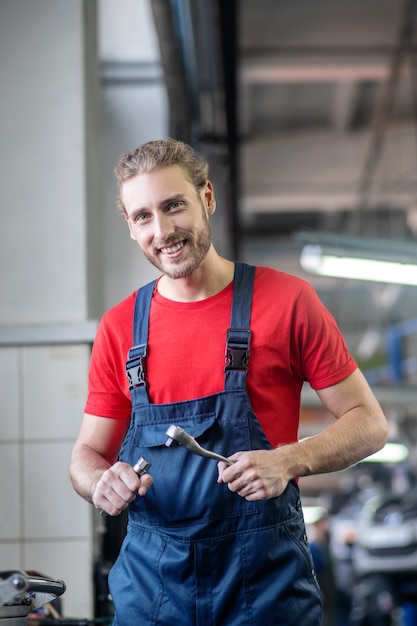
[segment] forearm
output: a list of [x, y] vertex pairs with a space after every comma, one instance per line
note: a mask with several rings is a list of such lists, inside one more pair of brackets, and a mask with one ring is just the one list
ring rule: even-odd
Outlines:
[[342, 470], [360, 461], [371, 454], [382, 448], [386, 441], [387, 431], [385, 419], [382, 413], [377, 412], [366, 416], [361, 409], [353, 409], [350, 413], [336, 421], [322, 432], [312, 437], [304, 439], [297, 443], [277, 449], [277, 453], [285, 456], [290, 476], [292, 478]]
[[337, 419], [322, 432], [314, 436], [295, 443], [282, 445], [272, 450], [256, 450], [236, 453], [229, 458], [235, 462], [231, 465], [219, 464], [219, 482], [228, 483], [229, 488], [249, 500], [265, 499], [281, 495], [290, 480], [300, 477], [342, 470], [356, 463], [385, 446], [388, 431], [387, 422], [380, 406], [361, 373], [357, 369], [352, 375], [340, 383], [317, 392], [324, 406]]
[[145, 496], [153, 481], [152, 476], [146, 472], [139, 475], [130, 464], [115, 460], [113, 464], [99, 453], [86, 445], [75, 445], [70, 470], [71, 480], [76, 491], [85, 499], [96, 507], [110, 515], [119, 515], [137, 495]]
[[73, 449], [70, 466], [70, 477], [75, 490], [83, 497], [91, 503], [98, 483], [102, 477], [103, 473], [115, 463], [118, 457], [120, 447], [129, 423], [129, 419], [113, 419], [85, 414], [83, 420], [79, 435]]
[[77, 493], [91, 503], [92, 499], [97, 484], [105, 471], [112, 465], [101, 455], [87, 445], [79, 445], [74, 448], [72, 455], [70, 467], [70, 476], [73, 486]]

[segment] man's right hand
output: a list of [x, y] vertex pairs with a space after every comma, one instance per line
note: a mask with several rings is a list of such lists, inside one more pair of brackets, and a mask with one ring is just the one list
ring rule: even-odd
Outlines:
[[146, 473], [139, 477], [133, 469], [131, 465], [119, 461], [104, 471], [93, 492], [92, 501], [96, 508], [100, 509], [113, 516], [117, 516], [133, 501], [137, 494], [144, 496], [153, 483], [153, 479], [151, 475]]

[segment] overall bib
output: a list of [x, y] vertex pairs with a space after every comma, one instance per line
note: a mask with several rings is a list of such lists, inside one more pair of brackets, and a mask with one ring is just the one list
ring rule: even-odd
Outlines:
[[[109, 575], [109, 584], [115, 608], [114, 626], [260, 626], [291, 625], [316, 626], [320, 624], [321, 600], [305, 531], [298, 486], [293, 480], [282, 495], [273, 499], [251, 502], [230, 491], [226, 485], [217, 483], [217, 461], [197, 456], [182, 446], [166, 447], [166, 430], [172, 424], [182, 427], [204, 447], [228, 457], [236, 451], [271, 448], [253, 412], [246, 391], [246, 375], [249, 356], [251, 303], [255, 268], [236, 262], [235, 269], [231, 327], [227, 332], [225, 382], [223, 392], [193, 400], [157, 405], [149, 402], [143, 364], [147, 346], [149, 314], [154, 282], [137, 291], [134, 324], [134, 347], [130, 350], [127, 366], [133, 405], [131, 423], [120, 452], [120, 460], [133, 465], [143, 454], [152, 464], [153, 484], [145, 497], [137, 496], [130, 506], [128, 529], [120, 554]], [[202, 336], [211, 331], [202, 328]]]

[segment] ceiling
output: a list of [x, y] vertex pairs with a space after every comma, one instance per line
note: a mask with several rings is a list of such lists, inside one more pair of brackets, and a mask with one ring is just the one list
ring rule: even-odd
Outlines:
[[271, 222], [277, 231], [285, 233], [299, 227], [301, 219], [312, 226], [332, 229], [348, 228], [349, 214], [360, 206], [386, 212], [378, 219], [369, 219], [369, 233], [404, 236], [411, 223], [404, 214], [414, 210], [417, 178], [415, 131], [416, 94], [412, 91], [416, 67], [411, 53], [416, 2], [393, 0], [319, 0], [315, 2], [283, 0], [239, 1], [238, 102], [241, 161], [241, 209], [245, 223], [269, 230]]

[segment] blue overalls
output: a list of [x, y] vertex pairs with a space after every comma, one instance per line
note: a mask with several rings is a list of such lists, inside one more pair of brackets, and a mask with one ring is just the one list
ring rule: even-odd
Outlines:
[[[298, 487], [293, 480], [281, 496], [273, 499], [251, 502], [230, 491], [226, 485], [217, 483], [217, 461], [197, 456], [181, 445], [171, 449], [165, 446], [167, 428], [172, 424], [182, 427], [203, 446], [227, 457], [237, 451], [271, 448], [253, 412], [246, 391], [246, 377], [250, 337], [249, 327], [254, 273], [254, 267], [237, 263], [235, 269], [231, 327], [228, 331], [224, 392], [194, 400], [156, 405], [150, 403], [147, 394], [143, 364], [147, 343], [150, 304], [154, 287], [154, 282], [139, 290], [136, 302], [134, 324], [134, 347], [130, 351], [127, 366], [133, 405], [131, 424], [121, 449], [120, 459], [133, 465], [142, 454], [150, 461], [154, 483], [144, 498], [138, 495], [130, 506], [128, 531], [119, 556], [108, 578], [115, 609], [114, 626], [261, 626], [288, 625], [318, 626], [320, 622], [321, 600], [306, 536]], [[195, 347], [203, 355], [204, 334], [211, 330], [202, 328]]]

